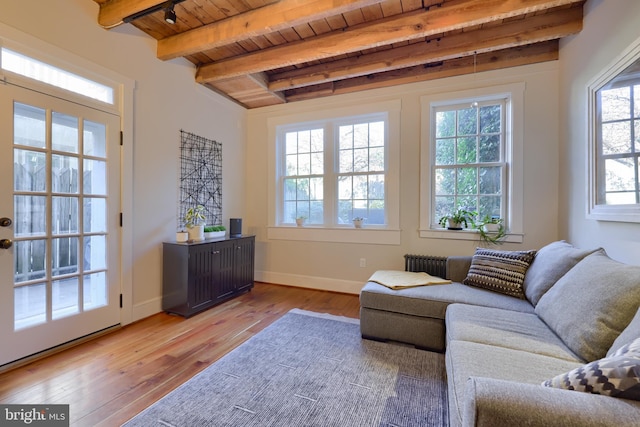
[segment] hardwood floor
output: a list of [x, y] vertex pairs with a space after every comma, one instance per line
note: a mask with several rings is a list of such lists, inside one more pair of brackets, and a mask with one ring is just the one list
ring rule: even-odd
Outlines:
[[291, 309], [296, 308], [357, 318], [359, 314], [358, 296], [259, 283], [252, 291], [188, 319], [160, 313], [88, 342], [0, 375], [0, 402], [4, 404], [70, 404], [71, 426], [118, 426], [266, 327]]

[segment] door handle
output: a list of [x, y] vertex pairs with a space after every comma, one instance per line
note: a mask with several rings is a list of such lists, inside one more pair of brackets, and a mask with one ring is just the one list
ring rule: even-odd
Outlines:
[[7, 217], [4, 217], [0, 218], [0, 226], [3, 227], [7, 227], [11, 226], [12, 222], [13, 221], [9, 218]]
[[0, 242], [0, 248], [3, 249], [9, 249], [12, 245], [12, 240], [8, 239], [1, 239]]

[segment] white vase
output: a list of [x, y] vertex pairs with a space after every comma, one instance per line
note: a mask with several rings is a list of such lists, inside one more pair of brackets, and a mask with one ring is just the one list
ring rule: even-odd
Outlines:
[[456, 221], [449, 218], [448, 220], [447, 218], [448, 228], [448, 229], [453, 230], [462, 230], [463, 228], [463, 224], [459, 222], [456, 222]]
[[490, 232], [495, 233], [499, 231], [500, 229], [500, 224], [488, 223], [483, 225], [483, 228], [485, 232]]
[[305, 219], [303, 218], [296, 218], [296, 224], [298, 227], [302, 227], [304, 224]]
[[189, 240], [189, 236], [188, 232], [183, 232], [185, 231], [181, 232], [176, 232], [176, 242], [181, 243], [187, 242]]
[[355, 228], [362, 228], [363, 220], [353, 220], [353, 225], [354, 223]]
[[196, 242], [205, 240], [204, 231], [204, 225], [195, 225], [188, 228], [189, 240]]

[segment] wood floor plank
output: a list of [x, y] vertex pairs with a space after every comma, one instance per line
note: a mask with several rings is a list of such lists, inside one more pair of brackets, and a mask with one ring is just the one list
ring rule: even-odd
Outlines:
[[252, 291], [188, 319], [163, 313], [159, 313], [115, 331], [48, 357], [0, 374], [0, 402], [23, 404], [70, 404], [71, 426], [96, 426], [111, 427], [120, 425], [259, 332], [293, 308], [297, 308], [355, 318], [359, 316], [359, 296], [260, 283], [256, 283]]

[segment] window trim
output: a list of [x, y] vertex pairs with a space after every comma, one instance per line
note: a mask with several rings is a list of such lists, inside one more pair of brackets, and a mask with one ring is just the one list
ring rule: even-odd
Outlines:
[[[108, 85], [80, 74], [56, 66], [42, 61], [18, 51], [7, 48], [9, 47], [0, 46], [0, 68], [4, 72], [12, 73], [18, 76], [51, 86], [51, 87], [67, 91], [77, 96], [104, 103], [108, 105], [113, 106], [116, 100], [115, 97], [116, 87], [113, 85]], [[12, 68], [11, 65], [14, 61], [18, 68]], [[80, 90], [77, 85], [82, 85], [85, 90]], [[5, 65], [6, 60], [10, 65]], [[41, 72], [34, 71], [36, 68]]]
[[616, 76], [640, 58], [640, 37], [587, 84], [587, 118], [586, 118], [588, 138], [587, 160], [588, 164], [587, 171], [587, 195], [586, 218], [601, 221], [606, 221], [640, 223], [640, 204], [634, 204], [606, 205], [597, 203], [598, 179], [598, 156], [597, 103], [597, 92]]
[[458, 240], [478, 240], [478, 232], [473, 230], [452, 231], [432, 228], [432, 224], [437, 223], [437, 219], [432, 218], [431, 208], [433, 187], [431, 166], [433, 153], [431, 147], [432, 109], [439, 106], [461, 104], [500, 98], [505, 98], [507, 107], [505, 112], [506, 122], [505, 136], [506, 140], [505, 151], [507, 194], [505, 212], [507, 212], [509, 228], [505, 241], [517, 243], [522, 243], [524, 234], [523, 225], [523, 187], [524, 109], [524, 92], [526, 86], [524, 82], [514, 83], [424, 96], [420, 97], [421, 109], [421, 122], [420, 215], [419, 236], [423, 238], [432, 238]]
[[[268, 215], [267, 238], [271, 240], [288, 240], [400, 245], [400, 230], [399, 226], [400, 210], [400, 122], [401, 100], [391, 100], [376, 103], [351, 105], [271, 118], [267, 120], [269, 152], [268, 167]], [[279, 224], [279, 212], [281, 201], [278, 188], [280, 177], [278, 173], [280, 150], [277, 141], [279, 127], [291, 129], [300, 124], [310, 125], [330, 121], [336, 124], [346, 118], [380, 114], [387, 114], [387, 142], [386, 153], [387, 170], [385, 180], [386, 203], [388, 208], [386, 214], [387, 224], [383, 226], [366, 226], [360, 229], [333, 224], [326, 226], [306, 225], [298, 228], [295, 224]], [[329, 203], [335, 204], [337, 202], [330, 199]], [[325, 183], [325, 185], [334, 185], [334, 183]], [[335, 162], [331, 158], [331, 166]]]
[[[0, 67], [0, 81], [4, 81], [18, 85], [35, 89], [63, 99], [71, 100], [83, 105], [95, 108], [101, 111], [118, 115], [122, 115], [126, 105], [130, 102], [127, 97], [132, 96], [126, 91], [132, 91], [135, 86], [134, 81], [110, 71], [107, 73], [99, 66], [82, 59], [77, 59], [65, 61], [61, 56], [51, 54], [52, 48], [40, 49], [36, 47], [45, 43], [33, 38], [30, 44], [17, 42], [9, 31], [4, 35], [0, 36], [0, 48], [5, 48], [17, 54], [58, 69], [62, 71], [112, 89], [112, 102], [106, 102], [27, 76]], [[0, 25], [0, 34], [5, 29]]]

